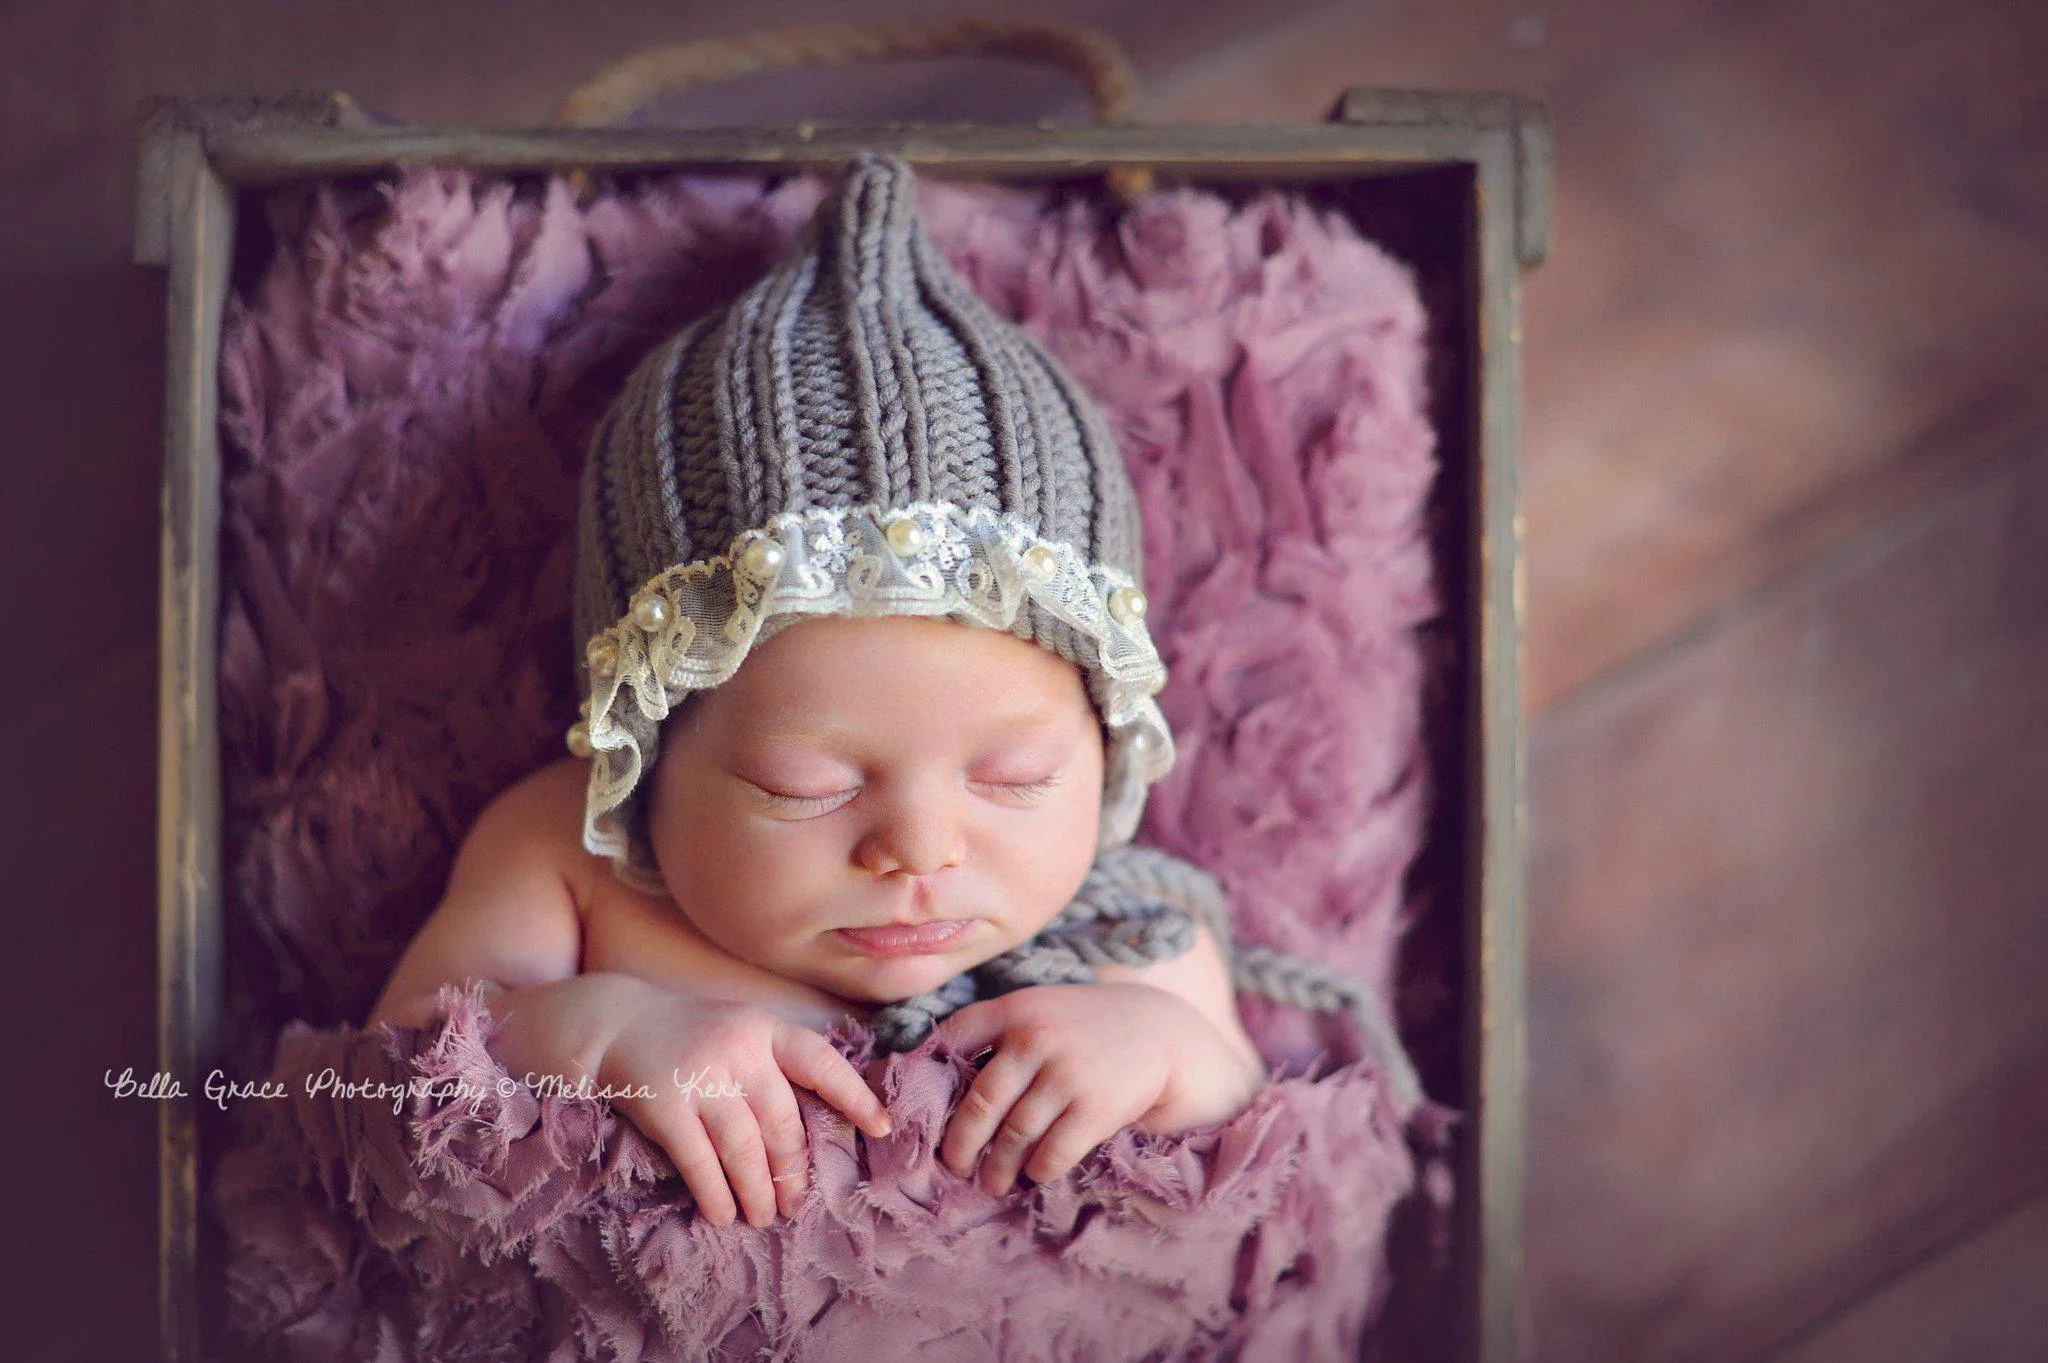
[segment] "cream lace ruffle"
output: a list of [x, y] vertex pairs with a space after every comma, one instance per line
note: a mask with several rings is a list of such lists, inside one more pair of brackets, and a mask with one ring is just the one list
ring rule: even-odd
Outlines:
[[1125, 573], [1087, 560], [1068, 544], [1039, 538], [1031, 524], [1013, 515], [937, 501], [886, 509], [871, 505], [787, 512], [735, 538], [725, 554], [668, 569], [639, 588], [625, 617], [588, 643], [590, 686], [587, 718], [571, 731], [570, 746], [593, 757], [584, 843], [637, 881], [626, 832], [611, 815], [641, 781], [646, 754], [622, 718], [627, 703], [658, 725], [681, 695], [729, 680], [762, 634], [814, 616], [943, 616], [1008, 631], [1026, 602], [1074, 631], [1083, 669], [1109, 734], [1100, 846], [1121, 846], [1134, 834], [1149, 786], [1173, 766], [1172, 734], [1153, 697], [1164, 685], [1166, 672], [1145, 625], [1146, 597]]

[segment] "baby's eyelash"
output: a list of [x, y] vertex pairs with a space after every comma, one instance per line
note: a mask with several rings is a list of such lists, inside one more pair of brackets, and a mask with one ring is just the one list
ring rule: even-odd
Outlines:
[[[816, 817], [831, 812], [847, 803], [860, 792], [858, 787], [819, 796], [796, 796], [781, 793], [756, 785], [762, 796], [777, 810]], [[972, 785], [998, 790], [1007, 795], [1026, 800], [1034, 800], [1047, 794], [1062, 783], [1062, 777], [1056, 773], [1037, 780], [1026, 782], [1011, 782], [971, 780]]]
[[1057, 774], [1029, 782], [1004, 782], [980, 781], [975, 784], [994, 787], [1009, 793], [1024, 797], [1037, 797], [1047, 793], [1060, 784], [1060, 778]]
[[781, 809], [824, 813], [845, 803], [857, 792], [857, 788], [819, 796], [790, 796], [758, 787], [773, 806]]

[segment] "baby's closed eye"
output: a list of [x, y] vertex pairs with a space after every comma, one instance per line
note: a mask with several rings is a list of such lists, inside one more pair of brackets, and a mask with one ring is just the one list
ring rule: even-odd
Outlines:
[[1044, 796], [1064, 783], [1068, 765], [1065, 754], [1041, 742], [1007, 746], [984, 754], [967, 764], [964, 775], [968, 785], [979, 791], [992, 792], [1005, 798], [1030, 800]]
[[800, 818], [820, 817], [837, 809], [848, 803], [859, 794], [860, 786], [855, 786], [812, 794], [781, 791], [751, 780], [746, 783], [754, 788], [774, 810]]
[[969, 785], [974, 788], [1009, 800], [1034, 801], [1048, 795], [1062, 783], [1062, 777], [1058, 772], [1033, 779], [1013, 779], [969, 778]]
[[844, 762], [819, 760], [808, 755], [771, 754], [731, 762], [726, 769], [750, 795], [775, 814], [800, 818], [818, 817], [851, 802], [863, 786], [860, 770]]
[[[774, 810], [799, 818], [821, 817], [848, 804], [860, 794], [863, 787], [857, 784], [835, 789], [781, 789], [757, 779], [741, 778]], [[980, 794], [1010, 802], [1033, 802], [1045, 797], [1062, 784], [1063, 775], [1057, 771], [1034, 777], [1012, 776], [966, 776], [966, 785]]]

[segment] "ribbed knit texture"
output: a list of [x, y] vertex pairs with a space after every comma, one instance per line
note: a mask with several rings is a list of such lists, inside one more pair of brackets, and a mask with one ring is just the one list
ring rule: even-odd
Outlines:
[[[1093, 560], [1143, 579], [1141, 526], [1130, 482], [1098, 410], [1035, 340], [990, 310], [945, 261], [916, 215], [916, 178], [899, 159], [868, 156], [856, 165], [840, 192], [820, 208], [790, 255], [722, 314], [693, 323], [639, 366], [598, 432], [584, 482], [574, 626], [579, 644], [623, 616], [635, 588], [668, 567], [721, 553], [734, 536], [782, 512], [870, 503], [885, 507], [935, 500], [1014, 513]], [[1034, 613], [1020, 633], [1069, 656], [1076, 651], [1065, 627]]]

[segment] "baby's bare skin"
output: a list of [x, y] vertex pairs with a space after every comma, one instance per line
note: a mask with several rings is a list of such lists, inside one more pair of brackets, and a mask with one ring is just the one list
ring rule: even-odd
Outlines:
[[[888, 1119], [870, 1086], [821, 1035], [834, 1022], [928, 989], [1035, 936], [1072, 897], [1093, 860], [1103, 761], [1099, 723], [1072, 666], [1030, 642], [945, 621], [891, 618], [805, 622], [758, 646], [738, 675], [668, 722], [650, 789], [650, 834], [671, 898], [639, 893], [580, 843], [588, 762], [558, 761], [522, 780], [487, 808], [459, 854], [447, 896], [403, 957], [370, 1021], [422, 1024], [441, 985], [477, 980], [501, 992], [493, 1054], [512, 1071], [653, 1091], [613, 1102], [675, 1161], [707, 1221], [729, 1225], [742, 1209], [754, 1225], [794, 1212], [807, 1184], [807, 1156], [791, 1084], [808, 1088], [876, 1138]], [[1220, 952], [1204, 930], [1190, 953], [1146, 968], [1101, 968], [1097, 985], [1035, 987], [971, 1005], [939, 1024], [942, 1036], [966, 1050], [994, 1049], [948, 1127], [940, 1157], [963, 1178], [980, 1162], [984, 1186], [1002, 1192], [1018, 1174], [1053, 1179], [1126, 1124], [1164, 1134], [1236, 1115], [1265, 1076], [1241, 1023]], [[912, 957], [872, 957], [837, 930], [940, 920], [963, 925], [947, 946]]]

